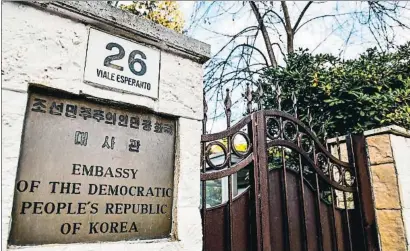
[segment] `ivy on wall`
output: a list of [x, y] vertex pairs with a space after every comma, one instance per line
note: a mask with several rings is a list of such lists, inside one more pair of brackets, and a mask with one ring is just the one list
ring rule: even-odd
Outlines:
[[164, 26], [168, 28], [176, 31], [180, 33], [182, 32], [184, 25], [184, 21], [182, 12], [180, 11], [178, 3], [174, 1], [132, 1], [134, 3], [125, 5], [121, 4], [119, 7], [124, 10], [129, 11], [137, 15], [151, 20], [156, 23]]

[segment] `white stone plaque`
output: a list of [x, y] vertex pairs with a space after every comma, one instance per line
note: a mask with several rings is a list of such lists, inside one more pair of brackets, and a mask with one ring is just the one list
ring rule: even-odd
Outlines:
[[146, 96], [156, 99], [158, 98], [160, 58], [160, 53], [159, 51], [125, 39], [99, 31], [94, 29], [90, 29], [85, 66], [84, 81], [114, 89]]

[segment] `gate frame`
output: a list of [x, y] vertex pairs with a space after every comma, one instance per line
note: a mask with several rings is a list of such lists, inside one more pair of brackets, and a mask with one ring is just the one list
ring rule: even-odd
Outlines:
[[[250, 202], [249, 214], [251, 223], [249, 236], [252, 249], [260, 251], [272, 249], [270, 234], [271, 232], [269, 206], [268, 162], [267, 121], [268, 116], [280, 116], [280, 131], [285, 129], [281, 119], [287, 119], [296, 124], [296, 135], [303, 133], [312, 139], [314, 151], [314, 168], [317, 168], [316, 147], [328, 158], [330, 185], [332, 187], [332, 183], [336, 184], [332, 177], [330, 169], [331, 163], [349, 165], [349, 171], [355, 178], [354, 184], [349, 188], [352, 192], [355, 206], [359, 213], [361, 229], [363, 240], [363, 247], [365, 251], [380, 251], [370, 177], [369, 167], [367, 162], [366, 143], [363, 135], [348, 135], [347, 148], [350, 163], [340, 161], [329, 152], [328, 146], [324, 147], [311, 130], [310, 119], [308, 127], [298, 119], [296, 106], [294, 101], [295, 116], [278, 110], [262, 110], [251, 112], [251, 102], [248, 97], [248, 115], [232, 127], [230, 126], [231, 104], [228, 89], [225, 101], [225, 112], [227, 119], [227, 130], [218, 133], [201, 135], [201, 162], [202, 168], [201, 181], [211, 180], [228, 176], [228, 183], [229, 199], [227, 203], [227, 230], [228, 238], [225, 243], [228, 250], [232, 250], [233, 244], [232, 206], [233, 200], [232, 196], [231, 175], [245, 167], [244, 160], [249, 164], [253, 161], [253, 167], [250, 171]], [[209, 156], [207, 143], [213, 143], [225, 137], [227, 138], [227, 146], [223, 147], [226, 158], [225, 162], [226, 168], [218, 169], [214, 172], [208, 173], [206, 167]], [[238, 165], [231, 166], [232, 142], [235, 135], [244, 125], [248, 128], [249, 151]], [[333, 249], [338, 251], [338, 247], [335, 226], [333, 190], [338, 186], [331, 188], [333, 213], [332, 221], [333, 229], [332, 239]], [[353, 251], [352, 233], [350, 229], [349, 210], [344, 210], [347, 221], [348, 240], [349, 244], [348, 250]], [[206, 206], [202, 206], [201, 212], [203, 217], [204, 249], [205, 250], [205, 240], [206, 214], [207, 210]], [[207, 113], [207, 106], [204, 98], [204, 110], [203, 131], [206, 132]], [[206, 186], [204, 181], [202, 187], [202, 205], [206, 205]], [[304, 238], [306, 238], [306, 227], [304, 199], [302, 199], [303, 213]], [[323, 251], [322, 228], [321, 218], [319, 220], [320, 242], [319, 247]], [[283, 138], [283, 145], [279, 144], [273, 146], [287, 147], [285, 138]], [[297, 137], [297, 146], [301, 148], [301, 138]], [[343, 193], [345, 208], [347, 208], [345, 191]], [[308, 250], [307, 239], [304, 243], [304, 250]], [[303, 172], [300, 167], [300, 178], [304, 179]], [[301, 160], [302, 152], [295, 150]], [[316, 172], [316, 185], [318, 189], [318, 176]], [[303, 197], [304, 180], [301, 184]], [[318, 193], [316, 200], [320, 203], [320, 197]], [[285, 244], [285, 249], [290, 250], [289, 246]], [[288, 219], [287, 210], [284, 217]], [[319, 208], [319, 219], [322, 215]], [[337, 139], [340, 157], [339, 143]], [[286, 229], [288, 235], [290, 230]], [[288, 238], [286, 243], [290, 244]]]
[[[347, 139], [349, 162], [354, 168], [355, 176], [357, 180], [356, 184], [357, 196], [354, 196], [355, 205], [357, 205], [360, 212], [363, 235], [365, 239], [364, 247], [366, 251], [380, 251], [375, 214], [375, 210], [372, 191], [365, 138], [363, 134], [348, 134]], [[268, 185], [267, 151], [266, 137], [267, 139], [265, 109], [252, 113], [252, 121], [254, 137], [253, 147], [254, 151], [254, 160], [255, 166], [254, 175], [254, 179], [260, 181], [253, 184], [259, 189], [255, 189], [255, 198], [260, 198], [258, 202], [254, 202], [256, 206], [260, 206], [255, 210], [261, 214], [255, 218], [256, 226], [261, 229], [257, 232], [257, 251], [267, 250], [271, 250], [269, 215]]]
[[351, 160], [354, 164], [356, 172], [358, 191], [359, 198], [355, 198], [355, 204], [357, 200], [361, 213], [366, 247], [370, 251], [381, 251], [379, 240], [375, 212], [375, 206], [372, 189], [370, 172], [368, 160], [368, 156], [365, 138], [363, 134], [351, 134], [347, 136], [346, 141], [348, 148], [348, 153], [350, 152], [353, 159]]

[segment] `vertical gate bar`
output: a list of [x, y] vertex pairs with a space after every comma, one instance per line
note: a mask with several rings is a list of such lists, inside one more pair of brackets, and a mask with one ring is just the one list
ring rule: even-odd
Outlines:
[[[249, 170], [250, 199], [249, 204], [250, 225], [250, 240], [249, 245], [247, 249], [254, 250], [256, 244], [258, 250], [259, 248], [257, 240], [258, 236], [257, 227], [256, 222], [257, 224], [256, 211], [256, 205], [260, 206], [256, 202], [257, 197], [255, 197], [255, 193], [257, 189], [255, 189], [258, 184], [255, 179], [254, 175], [250, 172], [255, 170], [255, 160], [254, 165], [252, 170]], [[251, 123], [247, 123], [247, 128], [248, 136], [250, 140], [248, 148], [253, 147], [252, 152], [254, 157], [257, 156], [257, 152], [254, 147], [254, 143], [256, 143], [253, 137], [253, 128], [254, 116], [252, 112], [252, 108], [253, 94], [249, 83], [247, 83], [246, 92], [244, 96], [247, 101], [247, 114], [251, 116]]]
[[[203, 250], [205, 250], [206, 231], [206, 180], [203, 180], [201, 185], [202, 191], [202, 216], [203, 238]], [[203, 153], [201, 162], [202, 166], [202, 172], [205, 173], [206, 171], [206, 167], [205, 156]], [[206, 152], [205, 151], [204, 147], [205, 143], [202, 143], [202, 152]]]
[[[232, 209], [232, 175], [228, 175], [228, 207], [227, 205], [228, 212], [228, 246], [230, 251], [233, 251], [233, 239], [232, 232], [233, 226], [232, 221], [233, 223], [232, 216], [233, 218]], [[224, 101], [226, 117], [227, 127], [227, 129], [229, 129], [231, 125], [231, 110], [232, 102], [230, 97], [230, 93], [229, 89], [226, 89], [226, 96]], [[228, 136], [226, 136], [227, 140], [227, 168], [230, 169], [231, 167], [231, 151], [232, 153], [231, 144], [231, 138], [228, 134]]]
[[[232, 175], [228, 175], [228, 207], [227, 205], [228, 213], [228, 225], [229, 223], [228, 230], [228, 243], [229, 249], [230, 251], [234, 251], [233, 248], [233, 219], [232, 204], [233, 200], [232, 195]], [[231, 145], [231, 137], [227, 135], [227, 152], [228, 152], [227, 156], [228, 160], [227, 162], [228, 166], [227, 168], [230, 169], [231, 167], [231, 150], [232, 152]], [[228, 128], [230, 128], [230, 123], [228, 123]]]
[[[324, 251], [323, 244], [323, 235], [322, 222], [321, 217], [322, 215], [320, 207], [320, 203], [321, 203], [320, 199], [320, 195], [319, 178], [317, 173], [315, 173], [316, 187], [316, 210], [317, 210], [316, 214], [318, 214], [318, 217], [316, 217], [316, 224], [318, 227], [318, 236], [319, 240], [318, 241], [319, 245], [319, 249], [320, 251]], [[319, 221], [317, 220], [318, 218], [319, 220]]]
[[253, 185], [254, 194], [255, 210], [255, 214], [254, 216], [256, 232], [256, 251], [262, 251], [262, 245], [261, 222], [261, 211], [260, 204], [259, 185], [260, 179], [259, 174], [258, 143], [258, 126], [256, 118], [256, 113], [252, 113], [252, 128], [253, 138], [252, 136], [253, 142], [253, 161], [254, 165], [253, 170], [253, 176], [254, 184], [250, 184]]
[[[281, 187], [283, 198], [283, 207], [282, 211], [284, 216], [284, 230], [285, 242], [284, 240], [286, 250], [291, 251], [290, 248], [290, 239], [289, 237], [291, 233], [290, 234], [289, 227], [288, 208], [287, 191], [287, 181], [286, 168], [286, 164], [285, 151], [283, 146], [282, 145], [281, 150], [282, 169], [281, 182]], [[284, 138], [284, 128], [283, 121], [282, 117], [280, 117], [280, 136], [283, 140]]]
[[[307, 233], [306, 214], [305, 204], [304, 187], [304, 179], [303, 172], [302, 159], [300, 154], [298, 154], [299, 158], [299, 164], [300, 182], [299, 184], [300, 196], [301, 194], [300, 199], [302, 207], [302, 211], [301, 216], [303, 223], [303, 227], [302, 229], [303, 233], [302, 235], [304, 239], [304, 250], [307, 251], [308, 247], [307, 238]], [[298, 136], [298, 145], [300, 148], [300, 139]]]
[[[284, 147], [281, 147], [282, 170], [281, 181], [281, 187], [283, 199], [283, 207], [282, 211], [284, 215], [283, 219], [285, 219], [283, 223], [285, 240], [284, 242], [286, 250], [290, 251], [290, 241], [289, 234], [290, 236], [289, 226], [288, 211], [287, 190], [286, 167], [285, 154]], [[282, 103], [281, 105], [282, 100], [281, 87], [278, 82], [276, 85], [275, 92], [276, 90], [277, 109], [282, 112]], [[279, 138], [284, 139], [285, 139], [284, 134], [284, 128], [283, 121], [282, 117], [279, 117], [279, 124], [280, 122], [279, 128], [280, 132], [279, 133]]]
[[288, 210], [287, 189], [287, 185], [286, 164], [286, 160], [284, 147], [281, 147], [282, 169], [282, 180], [281, 185], [283, 198], [284, 204], [283, 202], [284, 207], [282, 211], [283, 211], [285, 221], [284, 222], [285, 243], [285, 249], [289, 251], [291, 251], [290, 248], [290, 240], [289, 235], [290, 237], [289, 225]]
[[348, 209], [346, 194], [346, 192], [343, 192], [344, 205], [345, 209], [345, 214], [347, 226], [348, 234], [349, 247], [349, 251], [353, 251], [352, 236], [351, 234], [350, 221]]
[[[206, 182], [207, 181], [203, 180], [201, 185], [202, 191], [202, 215], [203, 239], [203, 250], [205, 250], [206, 231]], [[206, 172], [206, 168], [205, 155], [202, 155], [202, 172], [204, 173]], [[203, 153], [205, 151], [204, 148], [205, 143], [202, 143], [202, 149]]]
[[[337, 237], [337, 230], [335, 222], [335, 201], [334, 190], [332, 186], [332, 185], [329, 184], [331, 192], [331, 199], [332, 207], [331, 214], [332, 232], [332, 239], [333, 250], [334, 250], [338, 251], [339, 249]], [[329, 160], [327, 161], [328, 167], [328, 174], [330, 181], [332, 178], [330, 167], [330, 162]], [[328, 143], [326, 141], [326, 148], [330, 153], [331, 151], [331, 149], [329, 147]]]
[[[229, 175], [228, 178], [228, 196], [229, 200], [228, 204], [229, 216], [229, 249], [230, 251], [234, 251], [233, 248], [233, 222], [232, 203], [232, 175]], [[229, 167], [230, 169], [230, 165], [229, 163]], [[230, 158], [229, 161], [230, 163]]]
[[[351, 251], [353, 250], [352, 239], [351, 233], [350, 222], [349, 213], [347, 203], [346, 192], [343, 191], [344, 208], [345, 208], [344, 212], [346, 220], [348, 239], [348, 250]], [[339, 137], [336, 137], [337, 151], [338, 157], [341, 161], [341, 153]], [[342, 173], [340, 173], [340, 176], [342, 176]], [[347, 145], [347, 142], [346, 143]]]
[[[253, 168], [249, 168], [249, 185], [250, 189], [249, 202], [249, 209], [250, 225], [250, 229], [249, 236], [250, 240], [248, 249], [251, 251], [255, 251], [257, 246], [257, 234], [256, 217], [256, 213], [255, 206], [256, 208], [255, 197], [255, 181], [253, 173], [254, 169], [254, 165], [255, 163], [253, 161]], [[251, 148], [252, 146], [251, 154], [255, 155], [254, 148], [253, 150], [254, 145], [253, 132], [252, 113], [251, 116], [251, 122], [247, 124], [247, 130], [250, 141], [248, 147]]]
[[[315, 221], [317, 226], [317, 232], [319, 248], [319, 251], [324, 251], [323, 235], [322, 220], [322, 214], [320, 206], [321, 204], [320, 194], [319, 177], [317, 173], [318, 172], [315, 172], [316, 192], [315, 208], [315, 212], [318, 217], [315, 217]], [[314, 164], [317, 166], [316, 150], [316, 146], [314, 141], [310, 141], [312, 145], [312, 151]], [[312, 124], [312, 120], [313, 120], [309, 107], [308, 109], [308, 123], [309, 127], [313, 132]]]
[[[354, 194], [355, 206], [358, 207], [360, 218], [360, 225], [362, 234], [363, 244], [363, 249], [368, 250], [366, 246], [366, 239], [364, 231], [364, 221], [362, 217], [362, 211], [361, 204], [362, 206], [360, 199], [358, 200], [357, 201], [358, 197], [359, 189], [356, 185], [356, 190]], [[357, 178], [356, 166], [355, 161], [356, 156], [353, 152], [351, 135], [349, 134], [346, 138], [346, 143], [348, 154], [349, 163], [350, 163], [352, 167], [352, 171], [353, 175]], [[356, 184], [357, 185], [357, 181]]]
[[[202, 192], [202, 217], [203, 237], [203, 250], [205, 250], [206, 230], [205, 232], [206, 222], [206, 182], [204, 179], [201, 184]], [[202, 122], [202, 134], [206, 134], [207, 113], [208, 108], [207, 105], [206, 101], [205, 92], [203, 94], [203, 117], [204, 115]], [[206, 173], [206, 158], [205, 160], [206, 143], [201, 141], [201, 157], [202, 173]]]
[[337, 230], [335, 222], [335, 200], [334, 191], [333, 187], [331, 187], [331, 191], [332, 209], [331, 217], [332, 219], [332, 224], [333, 232], [332, 230], [333, 245], [333, 249], [337, 251], [339, 250], [337, 235]]
[[[302, 158], [300, 153], [298, 153], [299, 165], [299, 176], [300, 174], [299, 190], [301, 209], [301, 217], [303, 224], [302, 230], [303, 242], [303, 250], [307, 251], [308, 247], [307, 229], [306, 218], [305, 200], [304, 191], [304, 180], [303, 171]], [[295, 118], [298, 119], [298, 116], [297, 101], [295, 93], [293, 91], [292, 95], [294, 114]], [[301, 137], [298, 124], [297, 126], [296, 124], [297, 145], [297, 146], [303, 150], [301, 141]]]
[[339, 249], [337, 235], [337, 230], [335, 222], [335, 201], [334, 190], [332, 186], [331, 189], [331, 194], [332, 206], [331, 217], [333, 232], [332, 230], [333, 246], [333, 250], [337, 250], [338, 251]]
[[[322, 214], [320, 206], [321, 204], [320, 194], [319, 177], [317, 173], [315, 172], [316, 192], [316, 215], [318, 215], [318, 217], [316, 217], [316, 224], [318, 227], [318, 234], [317, 232], [319, 239], [318, 241], [319, 245], [319, 249], [320, 251], [324, 251], [323, 244], [324, 246], [323, 239], [322, 219]], [[315, 165], [317, 165], [316, 152], [316, 147], [314, 141], [313, 144], [313, 149], [312, 149], [314, 161]]]
[[373, 199], [369, 168], [366, 149], [366, 141], [364, 135], [360, 134], [361, 135], [349, 135], [347, 142], [349, 143], [348, 146], [349, 152], [352, 153], [353, 174], [357, 193], [354, 197], [355, 201], [355, 205], [357, 205], [359, 209], [364, 243], [364, 247], [366, 251], [380, 251], [380, 249], [375, 214], [375, 208]]
[[269, 187], [268, 180], [268, 165], [267, 163], [266, 128], [265, 114], [264, 111], [258, 111], [256, 119], [257, 119], [258, 131], [257, 138], [258, 144], [257, 148], [258, 152], [258, 162], [259, 176], [260, 197], [261, 217], [262, 237], [263, 251], [271, 251], [270, 229], [269, 206], [269, 202], [268, 195], [269, 197], [268, 188]]
[[[304, 239], [303, 243], [304, 245], [304, 250], [306, 251], [308, 247], [307, 238], [307, 233], [306, 214], [305, 204], [304, 187], [304, 179], [303, 172], [302, 159], [300, 154], [298, 154], [299, 158], [299, 168], [300, 180], [299, 185], [301, 206], [302, 206], [301, 216], [303, 223], [303, 227], [302, 229], [303, 233], [302, 235]], [[300, 148], [300, 137], [298, 140], [298, 145]]]

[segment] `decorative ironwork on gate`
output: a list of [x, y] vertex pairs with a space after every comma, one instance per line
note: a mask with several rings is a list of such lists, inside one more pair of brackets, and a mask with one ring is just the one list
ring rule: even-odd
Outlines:
[[[323, 251], [332, 250], [379, 250], [377, 238], [374, 233], [375, 221], [365, 154], [365, 147], [362, 136], [350, 136], [344, 145], [340, 144], [338, 136], [334, 145], [327, 143], [326, 132], [322, 129], [323, 143], [312, 129], [312, 117], [307, 113], [307, 125], [298, 118], [297, 98], [292, 94], [292, 109], [286, 112], [281, 110], [282, 98], [280, 86], [276, 85], [277, 110], [263, 110], [262, 98], [263, 94], [261, 85], [254, 94], [248, 84], [244, 97], [247, 103], [247, 115], [231, 127], [231, 106], [230, 91], [226, 89], [225, 110], [227, 129], [219, 133], [206, 134], [207, 106], [204, 96], [204, 107], [203, 134], [201, 140], [201, 180], [202, 206], [201, 211], [203, 223], [204, 250], [290, 250], [319, 250]], [[227, 190], [225, 198], [220, 199], [216, 205], [209, 203], [210, 182], [219, 181], [222, 195]], [[254, 97], [257, 101], [257, 111], [252, 110]], [[235, 143], [238, 138], [242, 138], [242, 148]], [[346, 154], [342, 154], [342, 146], [346, 150]], [[342, 155], [349, 158], [342, 160]]]

